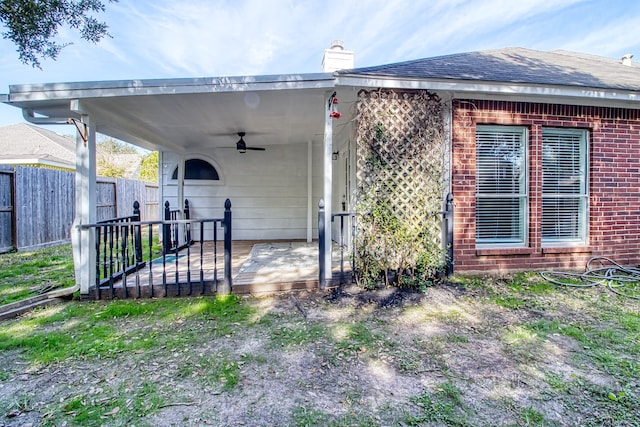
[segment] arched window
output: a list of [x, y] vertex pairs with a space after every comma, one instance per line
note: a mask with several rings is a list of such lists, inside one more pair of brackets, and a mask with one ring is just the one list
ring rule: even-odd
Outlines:
[[[220, 180], [219, 175], [215, 167], [205, 160], [199, 159], [187, 159], [185, 165], [184, 180]], [[178, 169], [177, 165], [172, 174], [171, 179], [176, 181], [178, 174]]]

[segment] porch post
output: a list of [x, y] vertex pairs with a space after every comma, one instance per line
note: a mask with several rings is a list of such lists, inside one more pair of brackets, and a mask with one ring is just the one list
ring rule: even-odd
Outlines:
[[88, 296], [90, 287], [95, 283], [96, 274], [95, 263], [96, 250], [95, 245], [95, 231], [91, 229], [81, 229], [80, 226], [86, 224], [95, 224], [97, 219], [96, 210], [96, 137], [95, 124], [91, 122], [88, 116], [83, 116], [82, 124], [76, 134], [76, 164], [75, 187], [75, 216], [72, 231], [73, 254], [76, 283], [80, 290], [82, 296]]
[[[185, 198], [184, 193], [184, 187], [185, 165], [185, 157], [182, 155], [179, 156], [178, 170], [178, 174], [177, 179], [178, 177], [177, 199], [176, 208], [179, 210]], [[180, 219], [182, 218], [177, 218]]]
[[332, 142], [332, 119], [330, 116], [331, 108], [332, 94], [325, 99], [325, 120], [323, 150], [323, 198], [325, 206], [324, 229], [324, 266], [325, 272], [330, 282], [332, 275], [332, 244], [331, 227], [332, 205], [332, 155], [333, 151]]
[[312, 233], [313, 223], [313, 155], [313, 149], [312, 142], [310, 139], [307, 144], [307, 242], [311, 244], [313, 235]]
[[[233, 284], [232, 283], [232, 216], [230, 199], [227, 198], [225, 202], [224, 221], [224, 277], [223, 286], [217, 291], [221, 295], [227, 295], [231, 292]], [[214, 222], [214, 228], [216, 225]]]

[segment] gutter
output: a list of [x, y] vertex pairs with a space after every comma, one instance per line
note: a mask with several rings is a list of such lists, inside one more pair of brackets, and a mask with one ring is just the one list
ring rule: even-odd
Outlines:
[[36, 117], [34, 111], [29, 108], [22, 108], [22, 114], [24, 119], [28, 122], [37, 125], [49, 125], [68, 124], [68, 117], [61, 118], [51, 117]]
[[61, 83], [10, 85], [10, 100], [2, 100], [6, 103], [19, 103], [24, 102], [111, 97], [141, 95], [165, 95], [268, 90], [281, 89], [324, 89], [333, 87], [334, 75], [330, 73], [315, 73], [311, 74], [294, 74], [259, 76], [248, 76], [204, 78], [157, 79], [145, 80], [127, 80]]
[[455, 99], [479, 95], [492, 99], [498, 99], [513, 100], [513, 96], [523, 96], [535, 98], [542, 102], [550, 101], [555, 103], [560, 102], [581, 105], [587, 104], [600, 106], [612, 103], [618, 106], [637, 108], [640, 103], [640, 92], [622, 89], [589, 87], [583, 86], [568, 86], [544, 84], [535, 85], [526, 83], [512, 82], [474, 81], [439, 79], [412, 79], [396, 77], [372, 76], [363, 76], [351, 74], [341, 74], [336, 77], [336, 86], [349, 86], [378, 88], [407, 89], [423, 89], [435, 91], [447, 91], [452, 93]]

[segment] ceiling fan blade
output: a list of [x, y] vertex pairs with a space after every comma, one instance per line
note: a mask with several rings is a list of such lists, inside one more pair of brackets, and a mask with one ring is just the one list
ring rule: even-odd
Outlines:
[[246, 150], [262, 151], [266, 151], [266, 148], [260, 147], [246, 147]]

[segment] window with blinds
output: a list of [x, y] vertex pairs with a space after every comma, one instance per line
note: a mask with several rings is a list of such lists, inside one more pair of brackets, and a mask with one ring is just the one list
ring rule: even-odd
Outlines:
[[544, 128], [543, 132], [542, 151], [543, 157], [542, 166], [543, 170], [542, 201], [542, 244], [586, 244], [587, 237], [588, 187], [587, 171], [588, 167], [587, 132], [583, 130]]
[[528, 205], [527, 184], [527, 129], [523, 127], [493, 126], [478, 126], [476, 132], [476, 245], [496, 245], [521, 246], [526, 244], [527, 216]]

